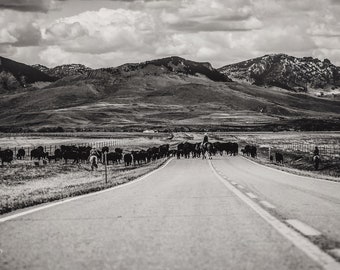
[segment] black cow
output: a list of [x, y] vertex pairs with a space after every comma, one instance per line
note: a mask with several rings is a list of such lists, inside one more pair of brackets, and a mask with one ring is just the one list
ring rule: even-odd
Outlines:
[[257, 156], [257, 149], [255, 145], [246, 145], [244, 149], [243, 149], [240, 151], [244, 154], [242, 155], [246, 154], [248, 156], [252, 156], [250, 157], [256, 158]]
[[257, 156], [257, 150], [256, 146], [252, 145], [250, 149], [250, 154], [252, 158], [256, 158]]
[[13, 151], [9, 149], [5, 149], [7, 150], [0, 151], [0, 157], [2, 165], [4, 165], [5, 161], [7, 163], [11, 163], [13, 160]]
[[162, 158], [167, 157], [169, 154], [169, 144], [163, 144], [165, 145], [161, 145], [159, 148], [159, 157]]
[[279, 163], [283, 164], [283, 155], [280, 153], [275, 153], [275, 159], [277, 163]]
[[112, 164], [118, 163], [116, 164], [120, 163], [120, 161], [122, 158], [122, 154], [115, 152], [110, 152], [108, 153], [107, 154], [107, 162], [109, 165], [109, 161], [112, 161]]
[[61, 145], [61, 149], [62, 157], [65, 161], [66, 164], [70, 158], [71, 159], [73, 160], [73, 163], [79, 163], [80, 157], [80, 155], [78, 147], [74, 146], [69, 146]]
[[129, 153], [128, 153], [124, 155], [124, 160], [125, 166], [130, 166], [132, 163], [132, 155]]
[[47, 158], [48, 155], [49, 154], [44, 152], [44, 148], [41, 146], [40, 146], [32, 150], [31, 151], [31, 160], [34, 159], [38, 159], [38, 160], [42, 159]]
[[115, 148], [115, 152], [118, 153], [122, 154], [123, 153], [123, 149], [119, 148]]
[[139, 151], [132, 151], [132, 153], [134, 165], [136, 165], [136, 163], [139, 165], [143, 163], [143, 162], [146, 163], [147, 161], [147, 152], [143, 150]]
[[107, 152], [108, 154], [109, 150], [109, 147], [108, 146], [104, 146], [103, 148], [102, 146], [102, 153], [103, 153]]
[[24, 159], [26, 153], [24, 149], [22, 148], [21, 147], [18, 151], [17, 155], [17, 159], [21, 160]]

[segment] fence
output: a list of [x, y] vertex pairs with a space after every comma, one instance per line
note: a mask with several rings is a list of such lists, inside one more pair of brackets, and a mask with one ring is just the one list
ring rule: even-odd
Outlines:
[[[96, 141], [85, 143], [76, 143], [48, 145], [42, 145], [43, 149], [44, 147], [44, 152], [48, 152], [51, 156], [53, 154], [56, 149], [60, 148], [61, 145], [73, 145], [78, 147], [83, 146], [81, 147], [86, 147], [90, 146], [91, 147], [95, 146], [100, 149], [101, 148], [105, 146], [112, 147], [117, 147], [122, 146], [128, 144], [129, 139], [114, 139], [116, 140], [107, 141], [109, 140], [103, 141]], [[25, 147], [16, 147], [12, 148], [8, 147], [2, 148], [0, 146], [0, 150], [9, 149], [13, 151], [14, 156], [15, 158], [19, 149], [24, 149], [25, 151], [25, 157], [29, 157], [30, 159], [31, 151], [32, 150], [34, 149], [38, 146], [29, 146]]]
[[326, 156], [334, 158], [339, 158], [340, 156], [340, 145], [318, 144], [298, 143], [291, 143], [287, 144], [283, 143], [284, 144], [263, 145], [259, 147], [261, 147], [275, 149], [287, 151], [292, 152], [301, 152], [306, 153], [313, 154], [315, 147], [317, 146], [319, 150], [319, 152], [321, 156]]

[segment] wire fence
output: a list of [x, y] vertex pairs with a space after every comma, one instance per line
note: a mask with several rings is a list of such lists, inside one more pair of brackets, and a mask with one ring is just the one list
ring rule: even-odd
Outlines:
[[[116, 140], [95, 141], [90, 142], [86, 143], [71, 143], [63, 144], [65, 143], [50, 145], [42, 145], [43, 149], [44, 147], [44, 152], [48, 152], [51, 156], [55, 151], [56, 149], [60, 149], [61, 144], [62, 145], [70, 145], [78, 147], [91, 147], [95, 146], [100, 149], [101, 148], [105, 146], [110, 147], [121, 147], [129, 144], [129, 139], [114, 139]], [[0, 150], [11, 149], [13, 152], [14, 157], [16, 157], [19, 149], [24, 149], [26, 158], [30, 158], [31, 152], [31, 151], [37, 147], [39, 147], [34, 145], [35, 146], [17, 147], [0, 147]]]
[[284, 143], [280, 144], [274, 144], [260, 145], [260, 148], [271, 148], [273, 152], [275, 149], [279, 150], [283, 150], [289, 152], [299, 152], [308, 154], [312, 155], [315, 149], [315, 147], [318, 147], [320, 156], [324, 156], [334, 158], [340, 158], [340, 145], [334, 144], [335, 145], [325, 144], [319, 144], [299, 143]]

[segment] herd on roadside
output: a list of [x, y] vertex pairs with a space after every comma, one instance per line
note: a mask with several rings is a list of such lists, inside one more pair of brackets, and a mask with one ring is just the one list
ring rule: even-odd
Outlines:
[[[184, 142], [178, 144], [175, 148], [171, 149], [169, 144], [164, 144], [157, 147], [151, 147], [145, 150], [136, 150], [125, 152], [120, 148], [116, 148], [112, 151], [110, 151], [109, 147], [105, 146], [98, 152], [98, 159], [104, 162], [104, 153], [106, 153], [107, 164], [117, 164], [124, 162], [125, 166], [147, 163], [158, 159], [167, 157], [188, 158], [190, 157], [195, 158], [204, 157], [204, 153], [200, 147], [201, 143], [196, 143]], [[60, 148], [55, 149], [54, 153], [45, 152], [42, 145], [30, 151], [30, 158], [36, 166], [39, 166], [41, 159], [44, 164], [61, 161], [65, 163], [72, 161], [72, 163], [88, 162], [89, 160], [91, 148], [90, 146], [61, 145]], [[221, 155], [225, 154], [233, 156], [237, 155], [239, 151], [239, 145], [234, 142], [213, 142], [210, 150], [212, 155], [216, 155], [218, 153]], [[10, 163], [14, 160], [14, 152], [10, 149], [6, 149], [1, 151], [0, 153], [1, 164]], [[252, 145], [247, 145], [240, 151], [245, 155], [256, 158], [257, 154], [256, 146]], [[17, 151], [16, 158], [18, 160], [23, 160], [27, 154], [23, 148], [21, 148]]]

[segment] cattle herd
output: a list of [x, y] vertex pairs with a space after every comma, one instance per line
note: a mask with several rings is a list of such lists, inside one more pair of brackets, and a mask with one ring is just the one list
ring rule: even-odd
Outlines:
[[[158, 159], [173, 156], [171, 157], [184, 158], [199, 158], [205, 156], [200, 143], [181, 142], [174, 149], [170, 149], [169, 144], [165, 144], [158, 147], [152, 147], [145, 150], [137, 150], [125, 152], [120, 148], [115, 148], [114, 151], [110, 151], [109, 147], [105, 146], [101, 149], [97, 151], [99, 160], [104, 161], [104, 153], [106, 153], [107, 164], [117, 164], [124, 162], [125, 166], [147, 163]], [[35, 164], [39, 165], [38, 161], [43, 160], [44, 163], [63, 161], [65, 164], [72, 160], [72, 163], [87, 162], [89, 161], [90, 152], [92, 148], [91, 146], [71, 146], [61, 145], [60, 148], [55, 149], [54, 153], [45, 152], [42, 145], [30, 151], [30, 160], [36, 160]], [[235, 142], [217, 142], [219, 141], [211, 143], [210, 154], [214, 155], [218, 154], [223, 155], [223, 153], [233, 156], [237, 155], [239, 152], [239, 145]], [[10, 149], [6, 149], [1, 151], [0, 152], [0, 157], [2, 165], [5, 163], [11, 163], [14, 159], [14, 152]], [[257, 149], [255, 145], [244, 145], [246, 146], [240, 151], [245, 155], [255, 158], [257, 157]], [[20, 160], [24, 159], [27, 154], [23, 148], [17, 150], [16, 159]], [[283, 163], [283, 156], [279, 153], [275, 153], [276, 162]], [[273, 156], [271, 156], [271, 160], [273, 160]]]
[[[195, 158], [204, 157], [204, 150], [202, 150], [202, 146], [201, 142], [197, 143], [184, 142], [177, 145], [177, 150], [175, 150], [175, 153], [178, 159], [182, 157], [187, 158], [191, 157]], [[222, 156], [224, 152], [228, 155], [237, 155], [238, 153], [239, 146], [237, 143], [233, 142], [216, 142], [212, 143], [208, 143], [211, 145], [210, 152], [209, 154], [214, 155], [218, 153]]]
[[[169, 150], [169, 144], [165, 144], [158, 147], [152, 147], [146, 150], [132, 151], [124, 154], [122, 148], [116, 148], [111, 152], [108, 146], [104, 146], [101, 150], [97, 149], [96, 154], [99, 159], [103, 161], [104, 157], [104, 153], [106, 153], [107, 163], [118, 164], [123, 160], [126, 166], [133, 164], [139, 164], [145, 163], [169, 156], [171, 152]], [[60, 161], [64, 161], [65, 164], [72, 160], [72, 163], [87, 162], [89, 161], [91, 146], [77, 146], [73, 145], [69, 146], [61, 145], [60, 148], [55, 149], [54, 153], [45, 152], [42, 145], [30, 151], [30, 160], [42, 160], [47, 163]], [[0, 152], [0, 157], [2, 164], [7, 163], [11, 163], [14, 159], [14, 152], [10, 149], [6, 149]], [[27, 154], [23, 148], [20, 148], [17, 152], [16, 158], [20, 160], [24, 159]], [[36, 164], [40, 164], [37, 161]]]

